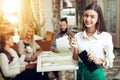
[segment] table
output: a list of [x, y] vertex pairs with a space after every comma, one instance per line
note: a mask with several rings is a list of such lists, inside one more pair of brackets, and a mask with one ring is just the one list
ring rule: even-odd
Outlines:
[[72, 53], [56, 53], [49, 51], [44, 51], [38, 56], [37, 63], [37, 72], [42, 72], [55, 71], [70, 70], [74, 70], [78, 69], [78, 66], [77, 66], [72, 58]]
[[76, 69], [78, 69], [78, 67], [76, 63], [72, 58], [72, 53], [56, 53], [49, 51], [44, 51], [38, 56], [37, 63], [37, 72], [42, 72], [57, 71], [61, 71], [70, 70], [74, 70], [74, 75], [75, 77], [74, 76], [75, 80], [76, 80]]

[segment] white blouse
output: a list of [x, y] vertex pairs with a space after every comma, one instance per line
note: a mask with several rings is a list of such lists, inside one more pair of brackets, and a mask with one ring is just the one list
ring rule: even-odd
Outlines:
[[79, 53], [83, 51], [84, 50], [85, 50], [92, 53], [93, 54], [94, 54], [97, 58], [104, 59], [108, 62], [107, 63], [104, 67], [106, 68], [111, 67], [113, 66], [113, 62], [115, 57], [113, 53], [113, 46], [112, 37], [109, 33], [105, 32], [103, 32], [99, 34], [97, 34], [97, 30], [94, 35], [90, 37], [87, 36], [86, 31], [82, 31], [84, 32], [80, 32], [76, 34], [75, 33], [75, 38], [76, 38], [79, 51]]
[[12, 62], [9, 64], [9, 61], [7, 57], [4, 53], [0, 53], [0, 67], [4, 76], [7, 77], [14, 77], [18, 74], [20, 73], [20, 68], [23, 67], [22, 65], [24, 61], [25, 57], [25, 55], [23, 55], [19, 58], [16, 52], [16, 51], [11, 48], [10, 48], [8, 52], [14, 57]]
[[[32, 50], [30, 53], [26, 54], [26, 58], [30, 58], [35, 54], [33, 53], [37, 52], [35, 51], [41, 47], [35, 42], [34, 47], [35, 45], [35, 49], [31, 48]], [[21, 54], [24, 52], [25, 48], [24, 42], [21, 40], [20, 42], [19, 40], [18, 47], [18, 53]]]

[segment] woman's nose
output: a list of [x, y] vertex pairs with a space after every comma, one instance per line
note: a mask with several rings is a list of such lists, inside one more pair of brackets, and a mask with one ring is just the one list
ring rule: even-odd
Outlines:
[[90, 17], [87, 17], [87, 20], [90, 20]]

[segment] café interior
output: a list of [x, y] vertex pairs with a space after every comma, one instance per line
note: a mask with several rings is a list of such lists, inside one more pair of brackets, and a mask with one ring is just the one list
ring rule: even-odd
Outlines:
[[[0, 34], [3, 30], [3, 32], [12, 30], [13, 32], [14, 30], [14, 40], [16, 43], [13, 47], [16, 51], [18, 51], [17, 44], [18, 40], [19, 42], [19, 35], [22, 29], [25, 24], [30, 24], [34, 27], [35, 33], [35, 39], [38, 44], [42, 47], [43, 51], [50, 51], [50, 48], [52, 40], [55, 34], [59, 28], [59, 22], [61, 18], [66, 17], [68, 21], [68, 25], [71, 32], [75, 33], [79, 32], [79, 31], [81, 27], [81, 23], [82, 13], [85, 7], [91, 3], [95, 2], [101, 6], [104, 16], [107, 27], [107, 31], [112, 35], [113, 39], [114, 48], [119, 50], [120, 46], [120, 35], [119, 37], [120, 31], [120, 1], [118, 0], [0, 0]], [[74, 77], [70, 79], [64, 79], [67, 80], [75, 80], [75, 77]], [[0, 79], [0, 80], [4, 80], [1, 74]], [[72, 74], [76, 73], [74, 71], [72, 72], [67, 72], [69, 73], [74, 73]], [[64, 80], [63, 78], [62, 80]]]

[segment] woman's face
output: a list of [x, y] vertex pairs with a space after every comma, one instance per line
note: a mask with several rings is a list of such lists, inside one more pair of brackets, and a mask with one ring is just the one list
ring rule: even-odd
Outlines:
[[90, 27], [94, 28], [93, 27], [95, 28], [95, 26], [98, 20], [98, 13], [96, 11], [92, 10], [87, 10], [84, 12], [83, 21], [84, 19], [84, 23], [87, 28], [92, 28]]
[[30, 39], [33, 37], [34, 33], [33, 29], [31, 28], [30, 27], [27, 31], [26, 36], [29, 40]]
[[10, 47], [14, 46], [13, 39], [12, 35], [7, 41], [6, 39], [6, 44], [10, 46]]

